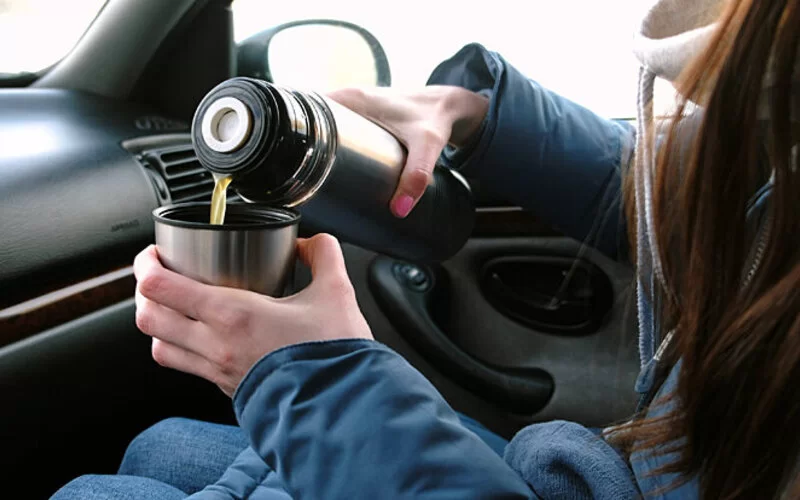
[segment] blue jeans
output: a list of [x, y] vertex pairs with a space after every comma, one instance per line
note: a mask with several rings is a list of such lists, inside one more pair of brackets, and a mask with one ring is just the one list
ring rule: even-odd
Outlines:
[[[143, 432], [131, 442], [125, 454], [117, 475], [87, 475], [77, 478], [60, 489], [52, 498], [56, 500], [78, 499], [87, 500], [113, 499], [118, 500], [161, 499], [166, 500], [181, 499], [204, 490], [212, 493], [216, 483], [226, 474], [240, 473], [229, 468], [240, 454], [253, 452], [246, 437], [239, 427], [215, 424], [180, 418], [171, 418], [158, 423]], [[275, 473], [270, 471], [255, 487], [258, 491], [257, 497], [267, 500], [287, 500], [291, 498], [281, 485]], [[493, 433], [471, 418], [460, 415], [463, 425], [473, 431], [501, 456], [508, 441]], [[255, 490], [249, 490], [245, 496], [250, 496]]]

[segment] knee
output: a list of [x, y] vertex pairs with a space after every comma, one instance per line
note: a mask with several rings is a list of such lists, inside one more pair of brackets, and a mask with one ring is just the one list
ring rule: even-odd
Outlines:
[[151, 479], [128, 476], [90, 475], [85, 475], [77, 478], [68, 483], [56, 492], [51, 498], [57, 500], [96, 500], [147, 499], [172, 500], [183, 499], [186, 494], [170, 486]]
[[175, 417], [163, 420], [153, 425], [142, 432], [131, 441], [125, 453], [119, 470], [119, 474], [149, 477], [152, 468], [158, 467], [158, 462], [181, 448], [181, 443], [186, 441], [187, 429], [193, 422], [188, 419]]
[[87, 492], [91, 491], [98, 493], [94, 498], [103, 498], [103, 494], [107, 498], [112, 498], [108, 495], [109, 491], [104, 491], [104, 476], [96, 475], [83, 475], [74, 479], [59, 489], [51, 498], [51, 500], [69, 500], [83, 498], [87, 498]]

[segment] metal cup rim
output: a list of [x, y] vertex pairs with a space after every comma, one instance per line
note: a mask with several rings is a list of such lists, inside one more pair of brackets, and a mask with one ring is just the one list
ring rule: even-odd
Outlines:
[[298, 224], [301, 218], [299, 212], [290, 209], [244, 203], [234, 203], [226, 206], [226, 222], [220, 226], [194, 220], [185, 220], [173, 217], [190, 214], [196, 218], [206, 216], [206, 221], [210, 213], [210, 202], [185, 202], [166, 205], [154, 209], [152, 213], [153, 218], [156, 223], [174, 227], [201, 230], [224, 231], [277, 229]]

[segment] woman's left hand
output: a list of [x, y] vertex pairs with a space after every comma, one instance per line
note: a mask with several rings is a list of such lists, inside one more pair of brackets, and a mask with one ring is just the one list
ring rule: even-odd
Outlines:
[[354, 291], [346, 272], [343, 256], [338, 241], [330, 235], [318, 235], [312, 238], [298, 240], [298, 255], [312, 270], [312, 284], [293, 296], [277, 299], [247, 291], [203, 284], [168, 270], [160, 264], [155, 246], [148, 247], [135, 258], [134, 269], [137, 281], [136, 300], [136, 322], [140, 330], [152, 337], [152, 357], [161, 365], [202, 377], [214, 383], [230, 397], [247, 372], [261, 357], [282, 347], [303, 342], [355, 338], [372, 338], [372, 334], [357, 304]]

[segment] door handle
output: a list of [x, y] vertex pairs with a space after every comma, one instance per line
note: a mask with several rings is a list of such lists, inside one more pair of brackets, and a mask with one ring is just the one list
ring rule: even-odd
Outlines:
[[439, 326], [432, 315], [433, 308], [442, 303], [441, 297], [447, 293], [448, 281], [442, 268], [436, 270], [402, 262], [380, 255], [371, 264], [369, 274], [369, 286], [383, 312], [398, 329], [403, 337], [428, 361], [437, 369], [472, 392], [508, 411], [527, 415], [535, 413], [545, 406], [552, 395], [554, 386], [552, 377], [546, 371], [539, 369], [511, 369], [492, 366], [472, 356], [455, 343]]
[[599, 328], [612, 307], [613, 293], [610, 281], [604, 273], [592, 263], [580, 259], [556, 256], [516, 256], [496, 258], [486, 263], [481, 271], [481, 286], [484, 296], [501, 313], [537, 331], [565, 335], [584, 335], [594, 332]]

